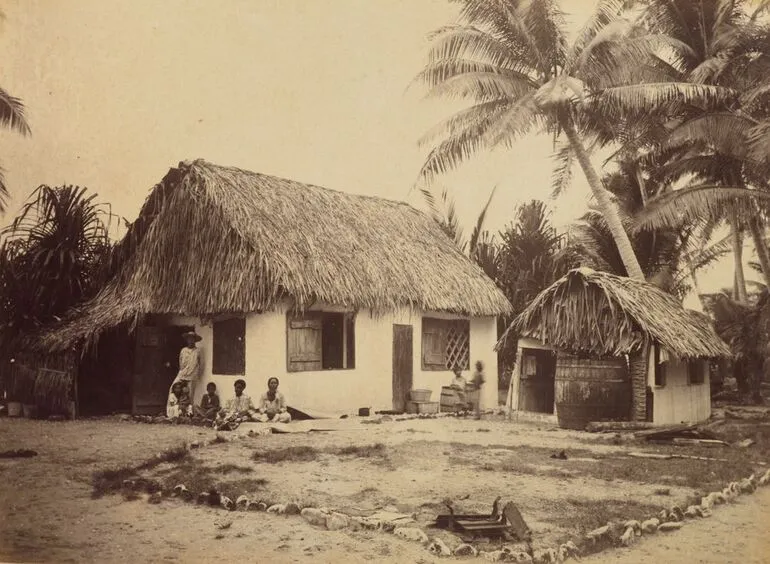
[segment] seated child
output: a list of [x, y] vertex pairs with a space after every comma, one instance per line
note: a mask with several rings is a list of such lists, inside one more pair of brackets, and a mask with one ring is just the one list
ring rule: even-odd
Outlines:
[[197, 418], [209, 421], [213, 421], [220, 410], [220, 399], [216, 391], [216, 384], [213, 382], [209, 382], [206, 387], [206, 394], [202, 397], [200, 406], [194, 406], [194, 413]]
[[185, 416], [192, 416], [192, 409], [188, 389], [182, 382], [178, 382], [173, 385], [167, 404], [167, 417], [173, 419]]

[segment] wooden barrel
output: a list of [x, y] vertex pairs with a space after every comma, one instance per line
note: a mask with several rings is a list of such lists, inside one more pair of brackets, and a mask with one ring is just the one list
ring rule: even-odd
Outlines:
[[555, 376], [555, 401], [558, 421], [561, 428], [584, 430], [587, 424], [592, 421], [629, 420], [631, 404], [631, 388], [628, 367], [624, 358], [594, 359], [583, 359], [559, 353], [557, 358]]
[[460, 404], [460, 399], [457, 390], [451, 387], [446, 386], [441, 388], [440, 405], [440, 412], [453, 412], [458, 410], [458, 404]]

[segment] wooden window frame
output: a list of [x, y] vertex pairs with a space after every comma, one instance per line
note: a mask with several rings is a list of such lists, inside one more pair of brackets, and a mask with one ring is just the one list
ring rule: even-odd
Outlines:
[[[356, 360], [356, 314], [352, 312], [318, 311], [309, 311], [302, 314], [287, 312], [286, 317], [286, 371], [292, 373], [307, 372], [331, 372], [355, 370]], [[314, 320], [320, 322], [320, 348], [318, 365], [309, 369], [297, 365], [298, 361], [292, 361], [293, 352], [291, 331], [293, 322]], [[342, 316], [343, 331], [342, 356], [342, 367], [323, 368], [323, 327], [324, 316], [337, 315]]]
[[[688, 385], [694, 385], [692, 386], [703, 385], [705, 382], [705, 373], [704, 367], [702, 363], [699, 359], [696, 359], [688, 361], [687, 366], [687, 377]], [[698, 375], [694, 379], [693, 376], [694, 373]]]
[[[246, 328], [245, 317], [239, 316], [216, 319], [212, 325], [212, 374], [216, 375], [235, 376], [240, 376], [245, 375], [246, 365], [246, 345], [245, 341], [246, 333]], [[240, 334], [235, 337], [240, 339], [240, 358], [235, 360], [222, 358], [220, 357], [228, 350], [235, 347], [231, 343], [223, 349], [221, 344], [217, 347], [217, 326], [222, 327], [222, 324], [239, 324]], [[219, 339], [223, 339], [221, 335]]]
[[[470, 319], [448, 319], [428, 317], [423, 317], [421, 328], [421, 367], [423, 371], [448, 371], [453, 369], [449, 364], [448, 345], [449, 334], [452, 329], [466, 333], [467, 350], [461, 370], [470, 370]], [[438, 351], [429, 349], [428, 335], [440, 335], [439, 347], [442, 355], [440, 361], [431, 361], [428, 357], [438, 353]]]
[[654, 346], [654, 386], [657, 388], [663, 388], [666, 386], [667, 374], [667, 363], [660, 363], [660, 345], [656, 344]]

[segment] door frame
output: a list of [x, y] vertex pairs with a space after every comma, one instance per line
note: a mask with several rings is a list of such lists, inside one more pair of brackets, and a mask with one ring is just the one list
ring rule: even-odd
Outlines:
[[[196, 326], [187, 324], [183, 325], [164, 324], [160, 325], [146, 325], [141, 327], [147, 329], [156, 334], [153, 337], [159, 340], [155, 345], [142, 342], [141, 328], [136, 333], [134, 366], [132, 382], [131, 398], [132, 414], [146, 414], [145, 412], [158, 409], [165, 411], [167, 396], [162, 399], [162, 404], [148, 403], [143, 399], [142, 404], [138, 403], [137, 388], [141, 386], [140, 379], [149, 377], [144, 372], [139, 370], [139, 357], [143, 352], [143, 348], [150, 347], [159, 349], [156, 360], [159, 364], [155, 368], [155, 377], [168, 379], [169, 386], [174, 377], [174, 366], [178, 361], [178, 355], [182, 345], [174, 350], [170, 350], [175, 337], [187, 331], [194, 331]], [[141, 367], [146, 370], [146, 366]]]

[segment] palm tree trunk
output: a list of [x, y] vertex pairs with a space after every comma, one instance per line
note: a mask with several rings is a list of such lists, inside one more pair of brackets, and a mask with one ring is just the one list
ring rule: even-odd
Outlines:
[[770, 289], [770, 254], [764, 235], [762, 226], [759, 217], [755, 215], [749, 221], [749, 226], [757, 255], [761, 266], [765, 285]]
[[574, 126], [565, 119], [561, 125], [573, 149], [591, 189], [593, 195], [612, 235], [629, 278], [644, 281], [645, 277], [634, 251], [627, 233], [623, 226], [616, 207], [610, 198], [591, 162], [587, 152]]
[[738, 302], [744, 304], [748, 303], [748, 298], [743, 267], [742, 241], [737, 215], [733, 209], [729, 215], [729, 221], [731, 232], [731, 238], [734, 260], [734, 287], [735, 297]]
[[[628, 276], [633, 279], [644, 281], [645, 277], [634, 251], [627, 233], [624, 228], [616, 207], [610, 198], [591, 162], [583, 143], [573, 125], [567, 120], [562, 120], [562, 127], [573, 149], [617, 247]], [[638, 421], [646, 421], [646, 394], [648, 367], [649, 347], [646, 345], [639, 351], [629, 356], [631, 387], [631, 420]]]
[[631, 384], [631, 408], [630, 419], [633, 421], [646, 421], [647, 417], [647, 404], [646, 400], [648, 375], [649, 371], [649, 356], [651, 348], [649, 345], [644, 345], [641, 350], [629, 356], [629, 364]]

